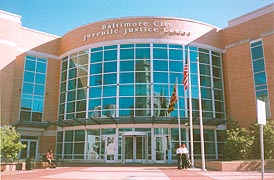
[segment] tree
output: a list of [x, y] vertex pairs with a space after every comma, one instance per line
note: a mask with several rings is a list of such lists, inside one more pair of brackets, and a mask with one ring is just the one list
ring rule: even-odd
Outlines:
[[23, 145], [20, 141], [20, 134], [15, 131], [17, 130], [13, 127], [8, 125], [6, 125], [0, 128], [1, 143], [0, 145], [1, 153], [1, 158], [10, 159], [16, 159], [20, 150], [26, 148], [26, 145]]
[[[266, 125], [262, 126], [264, 127], [263, 131], [264, 145], [264, 155], [266, 159], [270, 159], [274, 158], [273, 156], [274, 152], [274, 121], [267, 121]], [[250, 132], [250, 135], [254, 137], [254, 141], [252, 146], [251, 157], [255, 159], [259, 159], [261, 157], [260, 144], [260, 127], [258, 123], [254, 124], [249, 128]]]
[[226, 135], [227, 137], [226, 142], [224, 146], [224, 156], [229, 160], [235, 160], [244, 159], [248, 159], [250, 154], [252, 143], [253, 145], [254, 138], [249, 135], [249, 131], [247, 129], [243, 128], [234, 128], [236, 129], [231, 129], [226, 131]]

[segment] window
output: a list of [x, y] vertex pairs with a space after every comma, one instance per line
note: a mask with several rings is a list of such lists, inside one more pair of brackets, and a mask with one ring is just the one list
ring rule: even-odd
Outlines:
[[39, 58], [32, 56], [26, 56], [25, 59], [25, 63], [23, 80], [22, 87], [21, 101], [20, 110], [20, 121], [38, 122], [42, 122], [42, 118], [44, 110], [44, 98], [46, 81], [47, 61], [46, 59]]
[[268, 91], [267, 76], [265, 68], [264, 55], [263, 48], [263, 44], [262, 40], [257, 40], [259, 41], [252, 42], [250, 43], [251, 53], [251, 57], [253, 69], [254, 84], [254, 88], [256, 93], [256, 99], [259, 99], [265, 102], [266, 104], [266, 114], [269, 119], [270, 115], [270, 107]]

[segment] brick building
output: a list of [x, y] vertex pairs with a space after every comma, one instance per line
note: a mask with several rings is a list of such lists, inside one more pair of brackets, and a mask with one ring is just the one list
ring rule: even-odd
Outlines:
[[[179, 145], [179, 134], [181, 134], [181, 140], [189, 146], [190, 139], [189, 118], [189, 92], [184, 90], [182, 73], [187, 59], [190, 60], [190, 84], [192, 104], [194, 148], [195, 159], [200, 157], [199, 100], [198, 76], [201, 81], [202, 112], [206, 159], [217, 159], [221, 157], [222, 143], [218, 138], [218, 132], [224, 129], [227, 119], [237, 120], [242, 127], [247, 127], [256, 121], [256, 99], [265, 100], [268, 120], [273, 119], [274, 103], [274, 17], [273, 4], [266, 6], [228, 22], [228, 26], [222, 29], [205, 23], [188, 19], [161, 17], [136, 17], [112, 19], [88, 24], [72, 30], [60, 37], [21, 26], [21, 16], [0, 10], [1, 104], [1, 125], [9, 124], [15, 126], [21, 135], [21, 141], [29, 147], [20, 153], [21, 159], [32, 156], [37, 159], [51, 147], [58, 156], [66, 161], [74, 160], [104, 162], [141, 163], [164, 163], [177, 157], [168, 155]], [[168, 114], [167, 110], [176, 79], [178, 79], [178, 102], [175, 106], [175, 110]], [[178, 131], [178, 119], [180, 119], [180, 131]], [[198, 64], [200, 71], [196, 71]]]

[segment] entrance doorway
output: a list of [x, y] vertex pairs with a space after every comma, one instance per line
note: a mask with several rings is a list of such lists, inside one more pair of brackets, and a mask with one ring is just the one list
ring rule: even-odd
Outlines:
[[161, 162], [163, 163], [167, 161], [168, 159], [168, 152], [169, 148], [168, 145], [169, 147], [168, 136], [166, 135], [156, 135], [155, 138], [156, 154], [156, 160], [157, 162]]
[[147, 133], [141, 132], [123, 132], [122, 135], [122, 162], [125, 163], [145, 163], [147, 162], [148, 150], [148, 137]]
[[26, 148], [20, 151], [20, 159], [25, 159], [30, 158], [37, 159], [37, 152], [38, 148], [37, 143], [38, 145], [38, 140], [21, 140], [21, 143], [26, 145]]

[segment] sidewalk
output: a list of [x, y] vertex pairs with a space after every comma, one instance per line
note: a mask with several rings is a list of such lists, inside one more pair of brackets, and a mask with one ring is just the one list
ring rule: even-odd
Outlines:
[[[230, 172], [210, 171], [204, 172], [199, 169], [193, 168], [195, 169], [179, 170], [175, 167], [171, 166], [163, 167], [165, 166], [147, 166], [143, 167], [131, 166], [127, 166], [119, 167], [115, 166], [111, 167], [101, 166], [94, 167], [58, 167], [55, 169], [36, 169], [27, 171], [5, 172], [1, 172], [1, 179], [4, 180], [70, 180], [180, 180], [235, 180], [261, 180], [261, 172]], [[274, 172], [270, 173], [264, 173], [264, 180], [274, 180]]]

